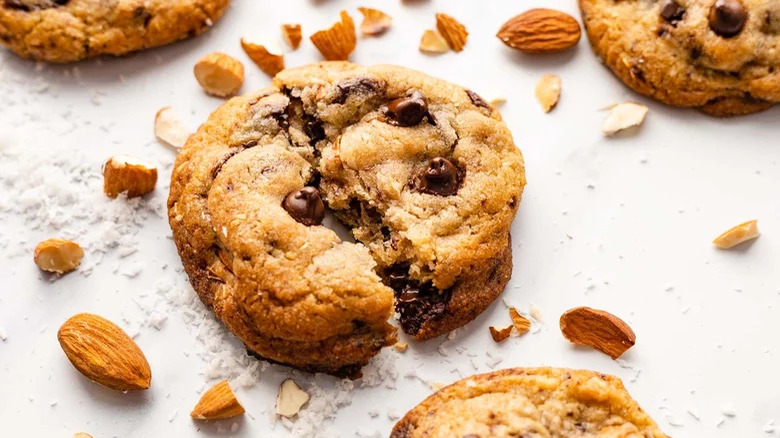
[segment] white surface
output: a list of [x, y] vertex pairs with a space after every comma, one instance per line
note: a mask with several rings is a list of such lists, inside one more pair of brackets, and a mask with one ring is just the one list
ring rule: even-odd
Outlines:
[[[370, 2], [289, 0], [284, 2], [236, 0], [224, 19], [201, 38], [125, 58], [86, 62], [73, 66], [35, 65], [4, 52], [0, 57], [0, 243], [0, 417], [2, 436], [65, 437], [82, 430], [98, 437], [292, 436], [282, 423], [272, 424], [274, 396], [280, 382], [289, 375], [315, 393], [294, 435], [306, 435], [311, 424], [322, 436], [387, 436], [394, 421], [432, 391], [425, 382], [450, 382], [465, 375], [502, 367], [544, 365], [588, 368], [621, 376], [630, 392], [670, 436], [686, 438], [780, 437], [780, 317], [780, 164], [780, 108], [747, 118], [716, 120], [691, 110], [671, 109], [633, 94], [599, 63], [584, 38], [576, 49], [556, 56], [524, 56], [505, 47], [493, 36], [503, 22], [535, 4], [559, 8], [579, 17], [573, 1], [444, 1], [383, 2], [379, 6], [395, 18], [392, 30], [380, 38], [361, 39], [352, 60], [363, 63], [393, 63], [412, 67], [474, 89], [488, 99], [500, 95], [509, 100], [501, 110], [526, 158], [529, 182], [514, 227], [514, 273], [503, 299], [527, 312], [532, 302], [546, 317], [540, 331], [496, 345], [490, 338], [487, 326], [509, 324], [505, 305], [498, 302], [439, 349], [444, 339], [412, 345], [404, 355], [388, 349], [365, 371], [372, 386], [341, 393], [326, 388], [351, 385], [322, 375], [314, 379], [274, 365], [247, 377], [246, 360], [237, 342], [222, 342], [224, 336], [201, 308], [181, 271], [164, 212], [173, 151], [154, 140], [152, 126], [156, 110], [172, 104], [193, 130], [222, 101], [204, 95], [190, 72], [197, 58], [213, 50], [224, 51], [244, 61], [248, 77], [243, 91], [260, 88], [270, 81], [240, 50], [240, 36], [260, 30], [274, 35], [282, 22], [302, 22], [305, 35], [330, 25], [344, 7], [360, 22], [356, 7]], [[134, 394], [113, 393], [86, 380], [73, 369], [58, 346], [55, 333], [63, 320], [81, 311], [100, 313], [134, 334], [154, 369], [151, 390]], [[594, 351], [574, 347], [563, 339], [556, 324], [561, 312], [581, 304], [606, 309], [624, 318], [637, 332], [638, 344], [617, 363]], [[100, 165], [109, 155], [125, 152], [163, 163], [157, 190], [140, 208], [129, 208], [123, 200], [110, 202], [100, 194]], [[40, 273], [31, 260], [36, 242], [53, 236], [74, 236], [89, 246], [84, 270], [56, 280]], [[249, 413], [237, 422], [195, 423], [187, 416], [205, 387], [227, 376]], [[464, 22], [471, 33], [465, 51], [436, 57], [421, 55], [416, 48], [423, 30], [434, 27], [434, 11], [448, 12]], [[651, 107], [646, 123], [635, 132], [608, 139], [599, 134], [604, 105], [634, 99]], [[763, 235], [754, 244], [729, 252], [716, 250], [709, 242], [728, 227], [756, 217]], [[563, 78], [563, 97], [553, 113], [543, 114], [533, 96], [535, 81], [547, 72]], [[300, 50], [288, 56], [288, 67], [321, 59], [306, 38]], [[317, 409], [336, 399], [343, 407], [319, 425]], [[106, 249], [104, 242], [116, 240], [120, 246]]]

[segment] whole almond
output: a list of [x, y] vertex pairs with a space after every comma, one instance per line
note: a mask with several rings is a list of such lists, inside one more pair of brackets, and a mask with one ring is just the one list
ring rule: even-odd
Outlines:
[[576, 45], [581, 37], [581, 32], [579, 24], [572, 16], [561, 11], [539, 8], [529, 10], [509, 20], [502, 26], [496, 36], [509, 47], [525, 52], [534, 53], [547, 53], [561, 51]]
[[131, 338], [120, 328], [110, 321], [97, 315], [82, 313], [74, 316], [65, 322], [58, 331], [58, 340], [67, 357], [77, 370], [92, 381], [111, 389], [122, 391], [148, 389], [151, 382], [151, 370], [143, 353]]
[[565, 338], [575, 344], [589, 346], [608, 355], [615, 360], [636, 343], [636, 337], [632, 329], [623, 321], [617, 317], [607, 312], [587, 307], [579, 307], [568, 310], [560, 317], [560, 329]]
[[191, 413], [191, 418], [202, 420], [216, 420], [228, 418], [243, 414], [246, 411], [238, 401], [227, 380], [224, 380], [211, 388], [204, 393], [200, 400]]

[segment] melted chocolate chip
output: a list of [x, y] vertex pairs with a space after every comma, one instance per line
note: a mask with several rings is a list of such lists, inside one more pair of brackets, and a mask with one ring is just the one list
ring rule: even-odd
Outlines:
[[380, 83], [373, 79], [369, 78], [352, 78], [338, 84], [337, 87], [340, 93], [333, 101], [333, 103], [340, 104], [344, 104], [349, 96], [353, 94], [361, 94], [365, 95], [377, 92], [382, 86]]
[[47, 9], [66, 5], [69, 0], [4, 0], [3, 5], [11, 9], [15, 9], [29, 12], [30, 11]]
[[325, 208], [318, 189], [308, 186], [290, 193], [284, 198], [283, 207], [290, 215], [295, 220], [307, 226], [320, 225], [324, 218]]
[[747, 20], [747, 13], [742, 3], [738, 0], [717, 0], [710, 10], [709, 19], [710, 28], [721, 37], [728, 38], [735, 36], [741, 32], [744, 27]]
[[449, 196], [454, 194], [458, 191], [459, 183], [458, 170], [454, 164], [445, 158], [437, 157], [431, 160], [419, 179], [418, 185], [419, 190], [425, 193], [441, 196]]
[[420, 123], [428, 114], [427, 100], [423, 94], [419, 91], [415, 91], [408, 96], [396, 99], [391, 101], [381, 108], [381, 113], [385, 116], [388, 123], [399, 126], [406, 127], [414, 126]]
[[304, 133], [308, 136], [310, 141], [310, 145], [316, 144], [317, 142], [326, 138], [326, 135], [321, 121], [310, 116], [306, 116], [304, 123]]
[[471, 90], [466, 90], [467, 94], [474, 105], [488, 110], [488, 111], [492, 112], [493, 110], [492, 106], [479, 95]]
[[666, 0], [661, 4], [660, 14], [663, 19], [670, 23], [675, 23], [678, 21], [682, 20], [685, 13], [685, 9], [680, 6], [675, 0]]
[[394, 265], [385, 272], [385, 279], [387, 283], [394, 291], [396, 299], [395, 309], [400, 315], [400, 322], [404, 331], [412, 335], [417, 333], [425, 322], [441, 317], [445, 312], [451, 296], [451, 290], [440, 291], [430, 283], [423, 284], [408, 277], [408, 265]]

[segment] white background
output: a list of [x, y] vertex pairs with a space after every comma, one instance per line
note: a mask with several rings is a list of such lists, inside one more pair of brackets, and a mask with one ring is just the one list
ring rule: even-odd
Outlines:
[[[217, 436], [263, 437], [320, 434], [324, 436], [388, 436], [394, 420], [432, 392], [429, 383], [448, 383], [472, 373], [513, 366], [559, 366], [592, 369], [621, 376], [630, 392], [670, 436], [695, 438], [780, 437], [780, 165], [780, 108], [745, 118], [718, 120], [692, 110], [669, 108], [632, 93], [601, 65], [584, 38], [575, 49], [553, 56], [525, 56], [504, 46], [493, 36], [504, 21], [534, 5], [555, 7], [579, 17], [574, 1], [397, 1], [377, 2], [289, 0], [284, 2], [236, 0], [223, 19], [201, 38], [119, 59], [90, 61], [73, 66], [36, 65], [5, 52], [0, 56], [0, 278], [0, 359], [0, 420], [3, 436], [66, 437], [83, 430], [96, 437]], [[173, 151], [155, 141], [151, 124], [157, 109], [172, 104], [193, 131], [222, 100], [204, 95], [191, 73], [196, 60], [215, 49], [242, 59], [248, 72], [244, 92], [265, 86], [271, 80], [247, 60], [239, 45], [240, 36], [258, 31], [276, 36], [281, 22], [302, 22], [305, 36], [336, 21], [340, 9], [347, 9], [359, 25], [361, 5], [380, 7], [395, 18], [392, 30], [380, 38], [361, 38], [351, 60], [365, 64], [392, 63], [411, 67], [471, 88], [487, 98], [503, 96], [509, 101], [500, 109], [526, 159], [528, 185], [513, 228], [514, 272], [503, 299], [527, 313], [532, 302], [545, 317], [538, 331], [495, 345], [487, 327], [510, 323], [505, 305], [498, 302], [439, 349], [444, 339], [414, 345], [403, 355], [388, 349], [366, 369], [367, 381], [350, 384], [321, 375], [316, 380], [283, 367], [257, 367], [201, 308], [181, 271], [164, 212]], [[86, 380], [73, 369], [57, 344], [56, 330], [69, 316], [84, 311], [99, 313], [131, 332], [148, 357], [154, 374], [151, 390], [133, 394], [113, 393]], [[625, 319], [637, 333], [637, 344], [618, 364], [600, 353], [571, 346], [560, 334], [556, 320], [565, 310], [582, 304], [605, 309]], [[100, 192], [100, 165], [109, 155], [127, 152], [162, 164], [157, 190], [141, 204], [107, 200]], [[89, 247], [84, 270], [56, 279], [40, 273], [32, 262], [32, 249], [39, 240], [70, 235]], [[187, 416], [205, 387], [227, 376], [250, 415], [216, 424], [196, 423]], [[464, 22], [471, 34], [464, 52], [427, 57], [416, 50], [421, 33], [434, 25], [434, 12], [447, 12]], [[599, 134], [604, 105], [627, 100], [639, 101], [651, 107], [645, 124], [634, 132], [608, 139]], [[315, 396], [295, 425], [273, 424], [273, 402], [279, 383], [290, 374]], [[726, 228], [757, 217], [763, 236], [753, 243], [731, 251], [717, 251], [709, 242]], [[544, 114], [532, 95], [536, 81], [545, 73], [559, 74], [564, 82], [561, 101], [552, 113]], [[301, 49], [287, 56], [288, 67], [321, 60], [306, 37]], [[117, 248], [105, 248], [103, 240], [121, 242]]]

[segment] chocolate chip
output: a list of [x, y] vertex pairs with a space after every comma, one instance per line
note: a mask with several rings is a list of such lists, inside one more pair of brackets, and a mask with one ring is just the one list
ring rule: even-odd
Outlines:
[[419, 190], [425, 193], [441, 196], [449, 196], [456, 193], [459, 185], [458, 170], [454, 164], [445, 158], [437, 157], [431, 160], [421, 176], [419, 180]]
[[471, 90], [466, 90], [467, 94], [474, 105], [488, 110], [492, 112], [493, 110], [492, 106], [479, 95]]
[[685, 11], [675, 0], [666, 0], [661, 4], [660, 14], [663, 19], [671, 23], [675, 23], [683, 18]]
[[419, 91], [415, 91], [408, 96], [396, 99], [385, 105], [380, 111], [387, 119], [387, 123], [405, 127], [414, 126], [420, 123], [428, 114], [427, 100], [423, 94]]
[[285, 197], [283, 203], [283, 208], [297, 221], [307, 226], [320, 225], [324, 218], [325, 208], [318, 189], [314, 187], [306, 187], [290, 193]]
[[310, 116], [306, 116], [304, 123], [304, 133], [309, 137], [310, 145], [316, 144], [317, 142], [326, 138], [326, 135], [321, 121]]
[[333, 103], [340, 104], [344, 104], [349, 96], [353, 94], [360, 94], [365, 95], [377, 92], [383, 85], [371, 78], [363, 78], [354, 78], [346, 80], [338, 84], [337, 87], [340, 93], [333, 101]]
[[710, 28], [717, 34], [725, 38], [733, 37], [741, 32], [747, 20], [747, 13], [742, 3], [738, 0], [717, 0], [710, 10], [709, 19]]
[[395, 307], [400, 316], [400, 323], [405, 332], [413, 335], [417, 333], [425, 322], [439, 318], [444, 315], [451, 297], [451, 290], [441, 291], [430, 283], [423, 284], [409, 277], [408, 273], [409, 265], [399, 264], [391, 267], [385, 271], [384, 276], [386, 282], [394, 291], [396, 299]]

